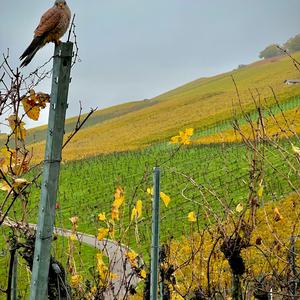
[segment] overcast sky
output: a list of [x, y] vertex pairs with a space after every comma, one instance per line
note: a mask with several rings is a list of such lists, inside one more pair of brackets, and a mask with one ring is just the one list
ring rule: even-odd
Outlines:
[[[78, 111], [78, 101], [82, 100], [85, 111], [96, 106], [102, 108], [129, 101], [150, 98], [197, 78], [212, 75], [233, 69], [239, 65], [257, 60], [259, 51], [271, 43], [281, 43], [300, 32], [300, 0], [127, 0], [89, 0], [83, 1], [67, 0], [72, 12], [76, 14], [76, 26], [81, 62], [73, 69], [70, 90], [68, 116], [76, 115]], [[39, 21], [40, 17], [54, 2], [46, 0], [1, 0], [0, 53], [5, 52], [9, 47], [11, 63], [16, 67], [19, 63], [18, 58], [31, 41], [33, 32]], [[33, 62], [23, 70], [26, 74], [53, 55], [53, 45], [46, 45], [36, 56]], [[44, 82], [40, 90], [49, 91], [51, 82]], [[44, 112], [41, 119], [42, 124], [46, 122], [48, 113]], [[30, 125], [39, 124], [32, 121]]]

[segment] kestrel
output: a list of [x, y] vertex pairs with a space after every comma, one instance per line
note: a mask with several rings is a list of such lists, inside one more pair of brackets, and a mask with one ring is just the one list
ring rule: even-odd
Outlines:
[[71, 16], [71, 12], [65, 0], [56, 0], [54, 6], [45, 12], [41, 18], [40, 22], [34, 32], [34, 37], [31, 43], [21, 56], [19, 60], [23, 60], [20, 67], [23, 67], [29, 64], [38, 50], [46, 44], [53, 41], [56, 45], [60, 43], [60, 38], [64, 35], [68, 28], [70, 23]]

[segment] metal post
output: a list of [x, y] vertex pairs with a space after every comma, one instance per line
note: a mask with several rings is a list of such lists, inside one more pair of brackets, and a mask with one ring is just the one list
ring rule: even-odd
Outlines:
[[153, 179], [154, 183], [153, 194], [152, 219], [152, 236], [151, 259], [151, 266], [150, 289], [150, 300], [158, 300], [158, 287], [159, 253], [159, 232], [160, 210], [160, 170], [157, 166], [154, 169]]
[[30, 300], [43, 300], [47, 298], [48, 279], [51, 247], [54, 225], [55, 215], [55, 211], [61, 155], [64, 131], [64, 127], [67, 103], [73, 47], [73, 43], [68, 42], [55, 46], [53, 69], [51, 99], [48, 126], [43, 178], [41, 190], [41, 196], [39, 208], [39, 215], [36, 236], [30, 295]]
[[12, 300], [17, 300], [17, 271], [18, 261], [17, 252], [15, 252], [13, 265], [12, 284]]

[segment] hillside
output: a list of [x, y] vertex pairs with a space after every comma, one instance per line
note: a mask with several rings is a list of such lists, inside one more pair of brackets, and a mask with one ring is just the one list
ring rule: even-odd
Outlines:
[[[112, 107], [95, 113], [86, 126], [76, 136], [64, 151], [64, 160], [71, 160], [94, 156], [98, 154], [124, 151], [142, 148], [155, 142], [164, 140], [174, 134], [181, 128], [190, 126], [199, 129], [208, 127], [216, 123], [231, 117], [233, 109], [238, 113], [239, 107], [235, 86], [232, 79], [233, 76], [238, 88], [241, 102], [245, 110], [250, 111], [255, 107], [249, 89], [251, 89], [256, 96], [259, 91], [261, 100], [265, 99], [270, 106], [274, 101], [270, 85], [281, 102], [287, 101], [295, 96], [300, 95], [300, 85], [288, 86], [283, 83], [286, 79], [299, 77], [299, 73], [295, 68], [290, 58], [282, 57], [274, 59], [259, 61], [243, 68], [209, 78], [201, 78], [152, 99], [124, 104]], [[40, 140], [44, 134], [45, 127], [35, 129], [29, 132], [31, 141], [37, 141], [33, 146], [36, 160], [42, 159], [44, 142]], [[70, 131], [76, 121], [76, 117], [67, 121], [66, 132]], [[295, 59], [300, 59], [300, 52], [294, 54]], [[80, 148], [80, 155], [77, 153]]]

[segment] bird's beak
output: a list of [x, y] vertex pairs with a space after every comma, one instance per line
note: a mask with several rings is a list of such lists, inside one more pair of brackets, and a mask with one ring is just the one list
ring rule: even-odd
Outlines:
[[64, 4], [62, 3], [60, 3], [59, 6], [60, 8], [64, 8]]

